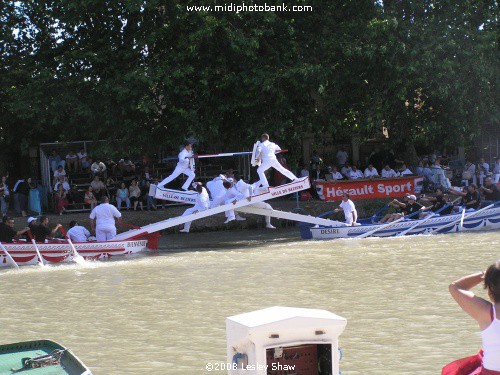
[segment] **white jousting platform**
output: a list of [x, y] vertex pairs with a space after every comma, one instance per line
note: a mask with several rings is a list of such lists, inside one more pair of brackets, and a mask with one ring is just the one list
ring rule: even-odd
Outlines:
[[287, 307], [272, 307], [260, 310], [229, 317], [226, 320], [227, 348], [227, 362], [232, 366], [227, 372], [231, 375], [260, 375], [289, 373], [300, 374], [339, 374], [340, 353], [338, 347], [338, 340], [347, 323], [346, 319], [325, 310]]
[[[276, 187], [270, 187], [260, 194], [251, 197], [251, 200], [245, 199], [240, 200], [235, 203], [226, 204], [188, 215], [171, 218], [144, 226], [139, 229], [133, 229], [117, 235], [114, 240], [121, 240], [135, 238], [139, 236], [156, 232], [192, 221], [207, 217], [230, 210], [238, 210], [239, 208], [266, 201], [310, 188], [309, 178], [305, 177], [294, 181], [290, 183]], [[310, 216], [300, 215], [307, 218]], [[181, 193], [189, 193], [187, 192], [178, 192]], [[332, 225], [331, 222], [327, 225]]]

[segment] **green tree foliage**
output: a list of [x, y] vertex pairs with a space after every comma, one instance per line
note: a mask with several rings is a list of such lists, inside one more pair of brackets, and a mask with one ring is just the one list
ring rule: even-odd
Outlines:
[[[382, 126], [388, 126], [395, 146], [410, 149], [414, 143], [457, 145], [465, 142], [478, 132], [482, 123], [498, 120], [498, 20], [496, 0], [418, 1], [291, 1], [286, 5], [310, 5], [313, 12], [220, 12], [188, 11], [186, 6], [219, 4], [215, 1], [140, 0], [118, 1], [92, 0], [70, 0], [17, 2], [1, 0], [0, 129], [1, 150], [15, 154], [24, 146], [41, 142], [92, 139], [118, 140], [122, 151], [134, 154], [157, 148], [172, 149], [187, 136], [196, 136], [207, 151], [227, 151], [247, 148], [260, 132], [266, 131], [286, 147], [299, 149], [304, 133], [327, 134], [339, 139], [356, 135], [367, 137], [379, 132]], [[266, 1], [280, 6], [282, 1]]]

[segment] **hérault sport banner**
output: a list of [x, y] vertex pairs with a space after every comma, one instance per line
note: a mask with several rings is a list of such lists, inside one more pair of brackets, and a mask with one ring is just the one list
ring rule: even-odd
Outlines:
[[424, 176], [414, 176], [410, 177], [404, 177], [389, 179], [361, 180], [351, 180], [331, 182], [316, 181], [314, 184], [320, 199], [330, 201], [341, 200], [343, 193], [349, 194], [351, 199], [369, 199], [395, 197], [401, 197], [407, 193], [412, 194], [419, 194], [422, 190]]

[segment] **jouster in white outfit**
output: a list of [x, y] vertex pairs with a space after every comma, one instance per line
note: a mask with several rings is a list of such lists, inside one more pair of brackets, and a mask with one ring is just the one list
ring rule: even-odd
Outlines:
[[96, 235], [97, 241], [104, 241], [113, 239], [116, 235], [115, 218], [121, 218], [121, 214], [116, 207], [108, 203], [102, 203], [93, 209], [90, 215], [91, 220], [96, 220]]
[[67, 231], [67, 234], [71, 241], [76, 242], [86, 242], [89, 236], [90, 238], [91, 234], [85, 227], [75, 225]]
[[[231, 188], [227, 189], [226, 193], [223, 199], [225, 204], [233, 203], [234, 201], [238, 201], [246, 198], [250, 198], [253, 193], [253, 186], [244, 182], [243, 180], [239, 180], [238, 182], [234, 184]], [[245, 220], [245, 218], [235, 214], [234, 210], [230, 210], [225, 212], [227, 218], [225, 223], [235, 220], [235, 219], [241, 221]]]
[[349, 226], [353, 225], [355, 213], [357, 218], [357, 212], [354, 203], [349, 199], [346, 201], [342, 201], [341, 205], [340, 203], [340, 208], [342, 208], [344, 212], [346, 223]]
[[[181, 216], [186, 216], [196, 212], [203, 211], [210, 207], [210, 202], [209, 195], [206, 189], [200, 186], [200, 188], [197, 188], [198, 194], [196, 198], [196, 202], [194, 206], [186, 210]], [[188, 233], [192, 222], [191, 221], [185, 223], [183, 228], [180, 232]]]
[[178, 158], [179, 160], [175, 169], [172, 174], [159, 183], [158, 187], [162, 188], [167, 184], [177, 178], [179, 175], [184, 174], [188, 177], [182, 187], [183, 190], [187, 190], [191, 184], [195, 177], [194, 169], [193, 154], [190, 144], [179, 153]]
[[207, 182], [207, 187], [210, 192], [210, 195], [212, 198], [214, 200], [223, 195], [226, 193], [226, 189], [224, 188], [223, 183], [226, 179], [226, 176], [222, 174], [212, 180]]
[[257, 172], [259, 176], [259, 181], [254, 185], [257, 187], [261, 186], [267, 188], [269, 185], [268, 181], [265, 175], [265, 171], [272, 167], [278, 171], [283, 175], [291, 180], [297, 179], [297, 177], [290, 171], [282, 166], [278, 161], [276, 157], [276, 152], [282, 150], [276, 143], [270, 142], [267, 136], [265, 138], [263, 135], [262, 139], [266, 139], [261, 142], [257, 148], [257, 159], [261, 160], [261, 165], [258, 167]]
[[483, 368], [494, 371], [500, 371], [500, 321], [497, 317], [496, 312], [493, 306], [493, 319], [490, 325], [485, 329], [481, 331], [482, 343], [482, 347], [484, 352], [483, 361]]

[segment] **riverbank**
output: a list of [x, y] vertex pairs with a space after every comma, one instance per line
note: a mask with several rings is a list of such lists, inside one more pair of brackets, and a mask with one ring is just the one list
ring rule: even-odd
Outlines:
[[[199, 220], [194, 221], [191, 227], [191, 232], [220, 231], [238, 229], [263, 228], [265, 226], [264, 217], [256, 215], [242, 214], [247, 220], [245, 221], [235, 221], [228, 224], [224, 224], [225, 218], [223, 213]], [[184, 205], [175, 205], [153, 211], [145, 211], [122, 210], [122, 219], [124, 223], [132, 224], [138, 226], [142, 226], [170, 218], [182, 215], [188, 206]], [[276, 199], [269, 202], [274, 209], [284, 211], [292, 212], [305, 215], [317, 216], [338, 206], [340, 202], [327, 202], [316, 200], [297, 203], [295, 200], [284, 199], [280, 200]], [[62, 224], [64, 228], [68, 228], [71, 221], [75, 220], [81, 225], [89, 228], [89, 211], [76, 213], [69, 213], [61, 215], [48, 214], [50, 228], [58, 224]], [[376, 200], [359, 200], [355, 201], [356, 206], [359, 218], [371, 216], [388, 202], [387, 200], [374, 199]], [[287, 227], [296, 225], [296, 222], [285, 220], [271, 218], [273, 225], [279, 228]], [[26, 224], [27, 218], [19, 217], [15, 217], [15, 229], [22, 229]], [[342, 221], [344, 220], [343, 213], [337, 213], [329, 216], [329, 218]], [[166, 229], [165, 233], [174, 233], [179, 231], [180, 227]], [[122, 232], [129, 229], [126, 227], [117, 227], [118, 232]]]

